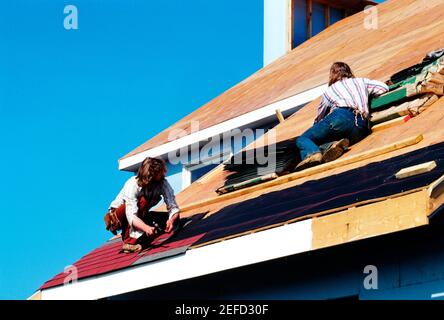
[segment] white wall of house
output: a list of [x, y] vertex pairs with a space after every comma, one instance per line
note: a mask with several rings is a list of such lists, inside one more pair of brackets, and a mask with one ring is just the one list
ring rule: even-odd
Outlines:
[[173, 189], [175, 194], [179, 193], [182, 189], [182, 165], [178, 164], [173, 165], [167, 161], [167, 180]]
[[263, 59], [264, 67], [278, 58], [286, 54], [287, 50], [287, 20], [288, 0], [264, 0], [264, 48]]

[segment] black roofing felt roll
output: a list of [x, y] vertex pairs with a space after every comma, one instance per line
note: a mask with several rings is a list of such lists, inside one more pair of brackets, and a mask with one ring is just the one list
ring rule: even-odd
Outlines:
[[431, 52], [429, 57], [429, 54], [424, 58], [422, 62], [402, 70], [398, 72], [391, 76], [390, 80], [394, 83], [397, 83], [405, 80], [410, 77], [420, 73], [428, 66], [432, 64], [438, 60], [438, 59], [444, 55], [444, 51], [442, 51], [434, 55]]
[[[370, 164], [366, 166], [328, 177], [319, 180], [309, 181], [297, 186], [273, 192], [239, 203], [233, 204], [224, 208], [205, 219], [197, 221], [182, 230], [178, 237], [187, 237], [206, 232], [205, 236], [195, 244], [198, 244], [252, 230], [277, 223], [281, 223], [297, 217], [303, 217], [315, 213], [348, 205], [361, 201], [384, 197], [426, 186], [433, 182], [444, 174], [444, 142], [380, 162]], [[395, 179], [395, 173], [404, 168], [434, 160], [438, 165], [433, 171], [404, 179], [399, 180]]]

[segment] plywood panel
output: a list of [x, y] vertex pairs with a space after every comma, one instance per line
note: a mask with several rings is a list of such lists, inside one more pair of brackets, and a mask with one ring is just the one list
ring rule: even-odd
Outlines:
[[31, 296], [26, 300], [42, 300], [42, 294], [40, 290], [39, 290], [36, 292]]
[[345, 243], [384, 234], [408, 229], [428, 224], [428, 195], [426, 190], [399, 197], [360, 207], [351, 208], [345, 211], [318, 218], [314, 218], [312, 222], [313, 241], [312, 248], [317, 249]]
[[[191, 121], [198, 121], [202, 130], [267, 105], [323, 84], [328, 81], [329, 67], [335, 61], [340, 60], [349, 63], [357, 75], [382, 80], [388, 79], [392, 74], [404, 68], [420, 62], [426, 53], [444, 46], [442, 17], [444, 12], [441, 0], [390, 0], [378, 6], [379, 28], [366, 31], [363, 21], [365, 17], [363, 11], [335, 24], [268, 66], [262, 69], [189, 115], [134, 150], [124, 157], [133, 155], [168, 142], [168, 133], [175, 128], [189, 131]], [[308, 127], [314, 116], [314, 105], [310, 105], [299, 117], [298, 126], [292, 130], [299, 131]]]
[[428, 172], [436, 168], [437, 165], [435, 161], [430, 161], [432, 162], [429, 162], [406, 168], [403, 169], [394, 175], [398, 179], [402, 179], [421, 174]]

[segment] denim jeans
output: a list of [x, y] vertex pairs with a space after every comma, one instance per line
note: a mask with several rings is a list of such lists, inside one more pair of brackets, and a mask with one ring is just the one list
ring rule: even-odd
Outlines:
[[[301, 160], [315, 153], [324, 151], [334, 142], [344, 138], [349, 139], [351, 145], [363, 139], [370, 134], [369, 121], [360, 116], [356, 116], [349, 108], [337, 108], [322, 120], [315, 124], [298, 138], [296, 140], [296, 145], [300, 151]], [[358, 125], [356, 127], [355, 119]]]

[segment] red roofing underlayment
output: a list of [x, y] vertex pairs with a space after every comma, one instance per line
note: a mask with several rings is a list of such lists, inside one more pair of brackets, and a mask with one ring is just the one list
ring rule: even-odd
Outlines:
[[[204, 236], [204, 234], [202, 234], [175, 241], [162, 242], [170, 236], [166, 234], [161, 236], [153, 243], [153, 247], [147, 249], [139, 253], [135, 253], [131, 254], [121, 253], [122, 245], [121, 239], [107, 243], [86, 255], [74, 264], [77, 269], [77, 278], [82, 279], [93, 276], [101, 275], [112, 271], [116, 271], [137, 264], [141, 260], [149, 256], [184, 247], [188, 247]], [[63, 284], [65, 279], [71, 274], [62, 272], [43, 284], [39, 290], [45, 289]]]

